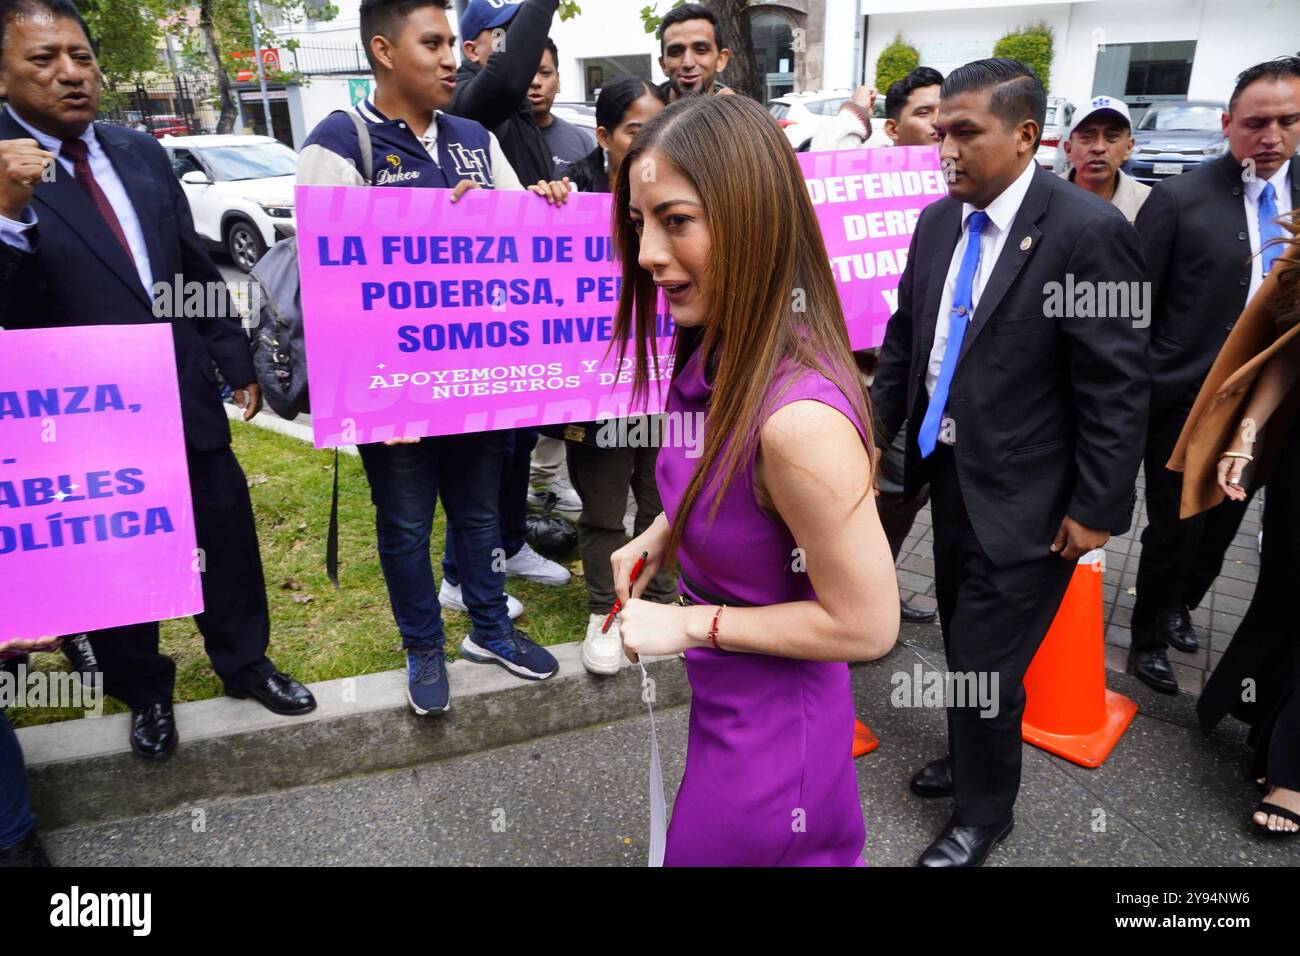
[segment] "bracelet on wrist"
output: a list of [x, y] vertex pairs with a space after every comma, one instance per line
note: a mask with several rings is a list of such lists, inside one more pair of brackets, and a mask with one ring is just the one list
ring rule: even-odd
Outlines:
[[710, 629], [707, 636], [708, 641], [712, 644], [715, 649], [720, 650], [718, 642], [718, 634], [720, 618], [727, 605], [724, 604], [719, 606], [715, 612]]
[[1241, 452], [1228, 451], [1223, 453], [1219, 456], [1221, 460], [1225, 458], [1241, 459], [1247, 462], [1253, 462], [1253, 456], [1247, 453]]

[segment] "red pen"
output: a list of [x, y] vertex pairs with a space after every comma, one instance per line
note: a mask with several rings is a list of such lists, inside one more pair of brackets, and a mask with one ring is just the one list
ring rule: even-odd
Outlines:
[[[636, 582], [641, 572], [648, 557], [648, 551], [643, 551], [632, 570], [629, 585], [629, 591], [632, 585]], [[622, 606], [620, 599], [616, 599], [612, 609], [602, 625], [601, 632], [602, 634], [606, 633], [615, 615], [620, 611]]]

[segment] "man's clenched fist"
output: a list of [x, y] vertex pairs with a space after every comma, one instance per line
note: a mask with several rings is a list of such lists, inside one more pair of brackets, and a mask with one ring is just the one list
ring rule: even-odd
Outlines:
[[37, 141], [30, 139], [0, 140], [0, 214], [12, 220], [22, 220], [24, 211], [30, 202], [35, 184], [40, 181], [46, 168], [55, 161], [55, 155], [41, 148]]

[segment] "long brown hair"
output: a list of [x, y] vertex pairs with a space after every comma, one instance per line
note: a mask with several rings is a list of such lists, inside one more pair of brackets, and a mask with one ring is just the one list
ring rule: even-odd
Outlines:
[[631, 176], [654, 176], [654, 164], [644, 155], [653, 149], [657, 162], [671, 164], [691, 182], [703, 204], [712, 242], [706, 273], [711, 296], [707, 325], [676, 330], [674, 378], [698, 348], [707, 373], [714, 372], [709, 422], [701, 457], [676, 512], [667, 554], [675, 554], [688, 518], [708, 480], [713, 499], [708, 515], [711, 522], [728, 487], [757, 449], [769, 392], [779, 375], [787, 386], [786, 362], [822, 373], [843, 391], [868, 436], [868, 454], [872, 454], [870, 402], [855, 368], [844, 317], [820, 229], [795, 153], [771, 116], [755, 101], [741, 95], [691, 97], [668, 106], [641, 130], [621, 165], [614, 190], [612, 227], [615, 251], [622, 261], [622, 283], [614, 337], [620, 363], [632, 339], [636, 361], [633, 385], [633, 404], [646, 400], [651, 376], [659, 383], [658, 360], [653, 348], [659, 294], [651, 274], [639, 266], [639, 238], [628, 215]]

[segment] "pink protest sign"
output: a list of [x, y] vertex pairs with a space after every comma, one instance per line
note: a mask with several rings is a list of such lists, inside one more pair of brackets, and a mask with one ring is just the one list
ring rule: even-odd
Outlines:
[[0, 650], [17, 642], [194, 614], [203, 607], [171, 331], [165, 324], [57, 328], [0, 332], [0, 575], [4, 595], [0, 612]]
[[800, 153], [799, 158], [818, 217], [847, 322], [851, 346], [856, 350], [878, 346], [883, 340], [886, 323], [896, 308], [896, 294], [916, 221], [925, 206], [948, 194], [936, 147], [894, 147], [818, 153]]
[[[652, 386], [650, 407], [631, 408], [632, 354], [618, 370], [610, 347], [620, 282], [611, 255], [609, 195], [575, 194], [558, 210], [531, 192], [470, 191], [452, 205], [449, 190], [311, 186], [297, 188], [300, 269], [312, 419], [316, 447], [600, 419], [659, 409], [662, 396]], [[663, 377], [670, 373], [671, 320], [664, 309], [659, 324]]]

